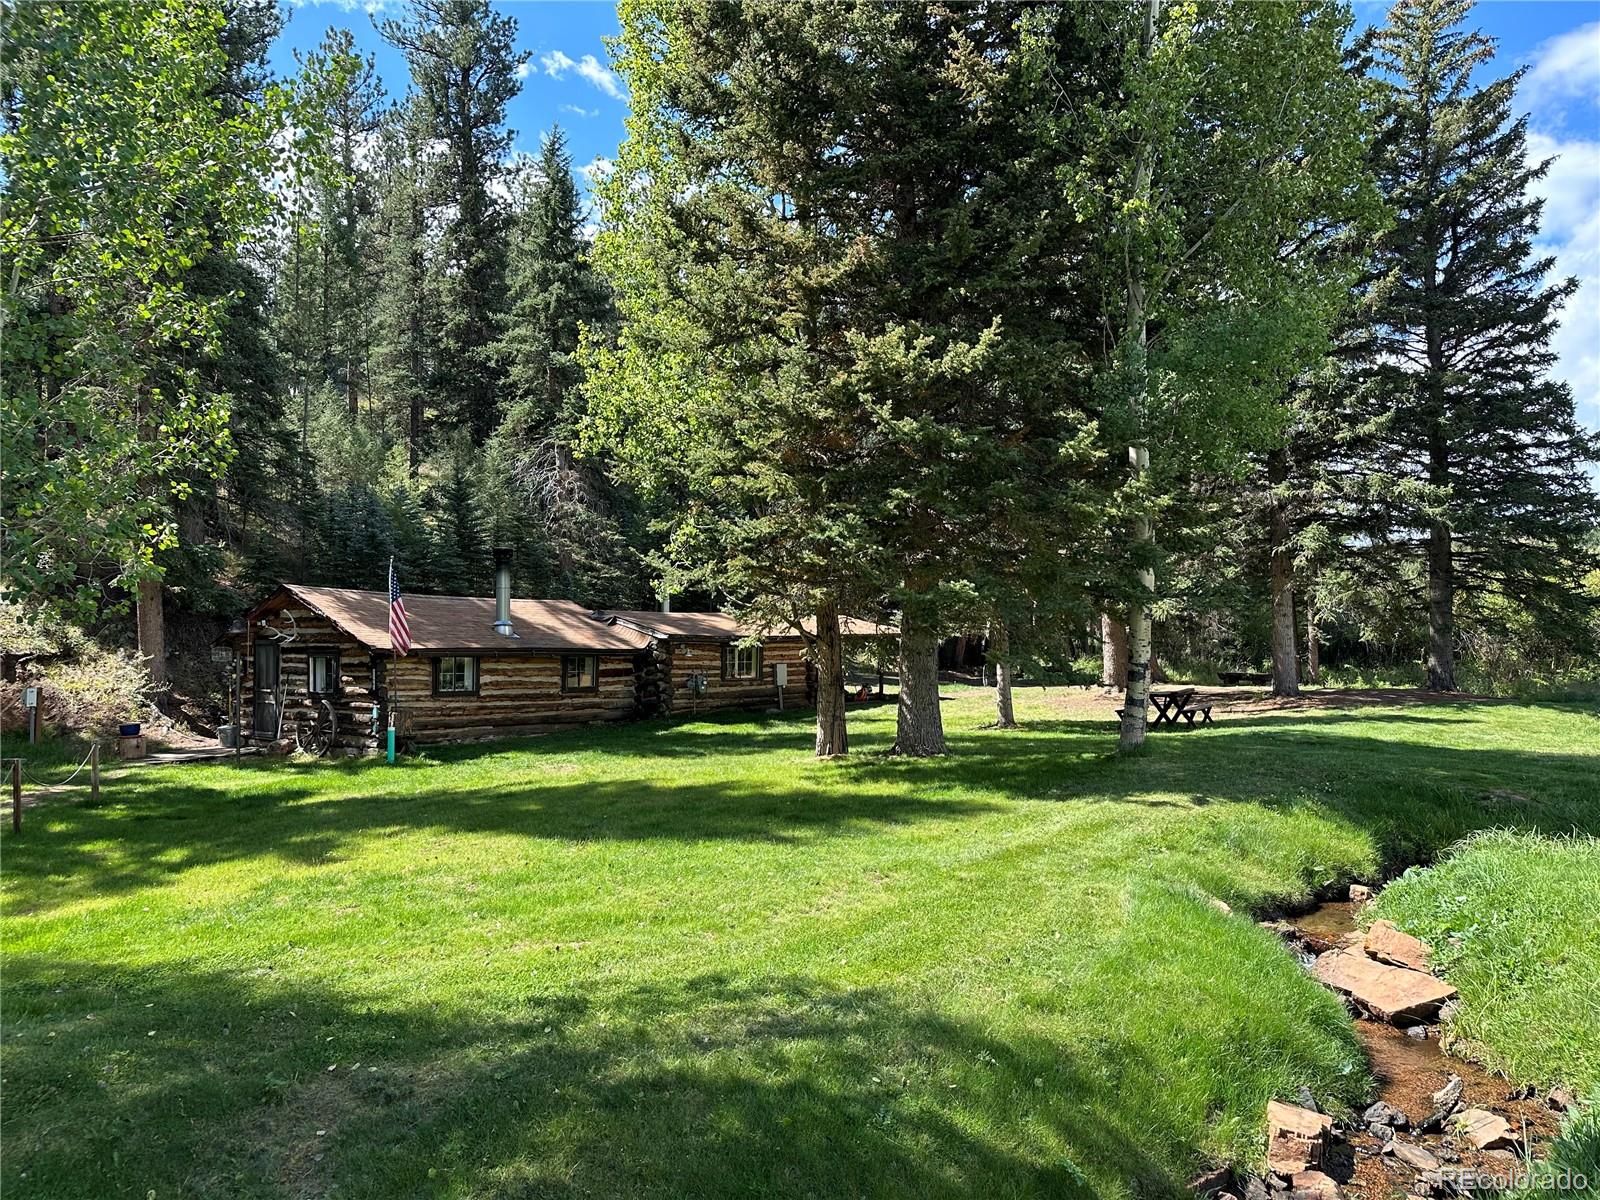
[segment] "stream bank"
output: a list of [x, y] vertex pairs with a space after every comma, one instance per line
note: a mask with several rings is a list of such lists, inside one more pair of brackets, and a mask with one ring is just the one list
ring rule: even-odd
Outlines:
[[1356, 884], [1351, 899], [1328, 901], [1287, 919], [1262, 923], [1280, 934], [1308, 970], [1345, 996], [1377, 1086], [1376, 1100], [1346, 1125], [1310, 1116], [1320, 1110], [1315, 1097], [1303, 1093], [1298, 1108], [1277, 1105], [1268, 1120], [1272, 1171], [1241, 1189], [1248, 1200], [1290, 1195], [1297, 1200], [1378, 1200], [1406, 1196], [1449, 1196], [1508, 1187], [1523, 1176], [1526, 1162], [1554, 1136], [1569, 1098], [1558, 1093], [1542, 1097], [1531, 1087], [1519, 1087], [1473, 1063], [1447, 1054], [1440, 1044], [1441, 1022], [1448, 1020], [1453, 989], [1427, 971], [1427, 947], [1381, 921], [1365, 934], [1359, 929], [1359, 916], [1372, 891]]

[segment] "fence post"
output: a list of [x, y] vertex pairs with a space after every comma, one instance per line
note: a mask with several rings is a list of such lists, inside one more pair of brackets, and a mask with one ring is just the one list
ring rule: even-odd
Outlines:
[[12, 826], [14, 834], [20, 834], [22, 825], [21, 758], [12, 758], [11, 764], [12, 816]]
[[96, 741], [91, 745], [90, 758], [91, 782], [91, 801], [97, 803], [99, 799], [100, 783], [100, 743]]

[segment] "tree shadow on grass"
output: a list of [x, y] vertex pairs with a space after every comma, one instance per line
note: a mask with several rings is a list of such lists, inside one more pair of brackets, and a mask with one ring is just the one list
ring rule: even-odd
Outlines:
[[528, 994], [519, 1011], [491, 1015], [422, 1005], [384, 1009], [268, 973], [201, 972], [24, 958], [9, 963], [5, 1192], [45, 1197], [152, 1193], [236, 1197], [477, 1197], [1020, 1196], [1086, 1197], [1114, 1179], [1145, 1195], [1180, 1195], [1182, 1179], [1162, 1164], [1193, 1162], [1181, 1145], [1163, 1144], [1164, 1117], [1123, 1098], [1118, 1078], [1147, 1078], [1159, 1068], [1125, 1040], [1068, 1048], [1041, 1037], [1002, 1036], [875, 989], [836, 989], [802, 977], [743, 983], [718, 976], [580, 994]]
[[97, 805], [60, 802], [33, 812], [26, 835], [6, 844], [6, 867], [13, 885], [13, 911], [38, 914], [60, 904], [159, 885], [194, 868], [265, 856], [300, 867], [337, 865], [351, 841], [421, 829], [571, 842], [706, 841], [798, 843], [824, 836], [858, 836], [916, 821], [962, 819], [998, 809], [998, 802], [980, 797], [950, 797], [937, 801], [885, 788], [842, 789], [798, 772], [780, 787], [766, 778], [671, 781], [636, 779], [513, 778], [502, 784], [464, 786], [441, 773], [437, 787], [349, 795], [329, 786], [329, 777], [274, 777], [268, 768], [249, 768], [263, 783], [258, 795], [236, 778], [178, 772], [119, 788], [118, 799]]
[[[1169, 810], [1249, 803], [1284, 812], [1306, 807], [1367, 830], [1391, 866], [1426, 860], [1457, 838], [1484, 827], [1600, 832], [1595, 755], [1454, 746], [1359, 733], [1349, 713], [1304, 718], [1292, 713], [1227, 721], [1207, 730], [1162, 733], [1140, 757], [1118, 758], [1111, 734], [1094, 721], [1051, 721], [1008, 732], [950, 731], [951, 755], [936, 759], [897, 759], [873, 752], [884, 731], [859, 739], [860, 754], [823, 764], [806, 756], [803, 728], [677, 727], [641, 739], [609, 729], [598, 779], [569, 755], [586, 747], [577, 734], [514, 745], [452, 748], [443, 762], [302, 764], [247, 761], [236, 766], [132, 771], [108, 787], [102, 806], [60, 801], [34, 809], [26, 835], [5, 845], [15, 907], [26, 912], [161, 883], [191, 868], [267, 855], [304, 867], [334, 864], [352, 839], [422, 829], [584, 842], [725, 840], [782, 844], [865, 833], [911, 822], [978, 818], [1017, 802], [1117, 803]], [[639, 740], [661, 749], [709, 737], [796, 749], [776, 770], [745, 768], [748, 757], [733, 757], [717, 778], [660, 768], [635, 777], [630, 769]], [[495, 774], [494, 754], [508, 758], [503, 783], [454, 775], [456, 762]], [[1447, 725], [1453, 716], [1384, 713], [1380, 719]], [[631, 774], [614, 777], [619, 761]]]
[[679, 759], [754, 755], [788, 749], [804, 752], [812, 747], [814, 735], [814, 712], [793, 709], [780, 713], [728, 710], [699, 715], [589, 725], [539, 736], [479, 743], [426, 745], [418, 748], [417, 755], [432, 761], [448, 763], [474, 762], [508, 753], [530, 752], [549, 755], [626, 753], [629, 757]]
[[[1195, 807], [1244, 802], [1283, 812], [1309, 808], [1369, 831], [1386, 861], [1398, 865], [1424, 860], [1473, 830], [1499, 826], [1547, 831], [1600, 833], [1600, 755], [1446, 744], [1455, 715], [1385, 714], [1364, 717], [1335, 713], [1304, 720], [1292, 713], [1228, 721], [1206, 730], [1164, 731], [1138, 756], [1118, 756], [1113, 737], [1094, 721], [1031, 722], [1024, 730], [985, 735], [961, 730], [946, 733], [952, 754], [935, 760], [864, 756], [840, 768], [861, 781], [891, 777], [919, 795], [947, 794], [1071, 803], [1122, 803], [1154, 808]], [[1381, 736], [1381, 726], [1392, 719], [1440, 729], [1440, 739], [1397, 740]]]

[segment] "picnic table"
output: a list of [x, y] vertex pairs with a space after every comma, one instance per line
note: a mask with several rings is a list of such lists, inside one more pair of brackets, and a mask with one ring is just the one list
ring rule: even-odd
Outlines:
[[1157, 710], [1153, 725], [1169, 724], [1175, 726], [1181, 718], [1193, 727], [1198, 718], [1201, 724], [1213, 724], [1211, 704], [1193, 704], [1196, 693], [1195, 687], [1149, 692], [1150, 699]]
[[[1181, 718], [1192, 727], [1198, 721], [1202, 724], [1213, 724], [1211, 704], [1194, 704], [1195, 687], [1157, 691], [1153, 690], [1147, 694], [1148, 700], [1157, 710], [1151, 726], [1166, 724], [1176, 726]], [[1124, 714], [1125, 710], [1120, 708], [1115, 711], [1120, 719]]]
[[1152, 725], [1176, 724], [1179, 717], [1195, 694], [1193, 687], [1162, 691], [1150, 691], [1149, 697], [1156, 710]]

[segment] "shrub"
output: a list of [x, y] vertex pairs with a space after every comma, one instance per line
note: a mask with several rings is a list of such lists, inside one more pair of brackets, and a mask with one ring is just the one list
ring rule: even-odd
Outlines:
[[41, 688], [41, 721], [44, 725], [99, 735], [110, 732], [121, 722], [146, 719], [153, 705], [147, 671], [134, 652], [104, 647], [75, 627], [49, 615], [31, 622], [15, 604], [0, 603], [0, 644], [9, 653], [29, 656], [14, 681], [0, 683], [0, 719], [6, 728], [20, 728], [25, 721], [22, 690], [30, 685]]

